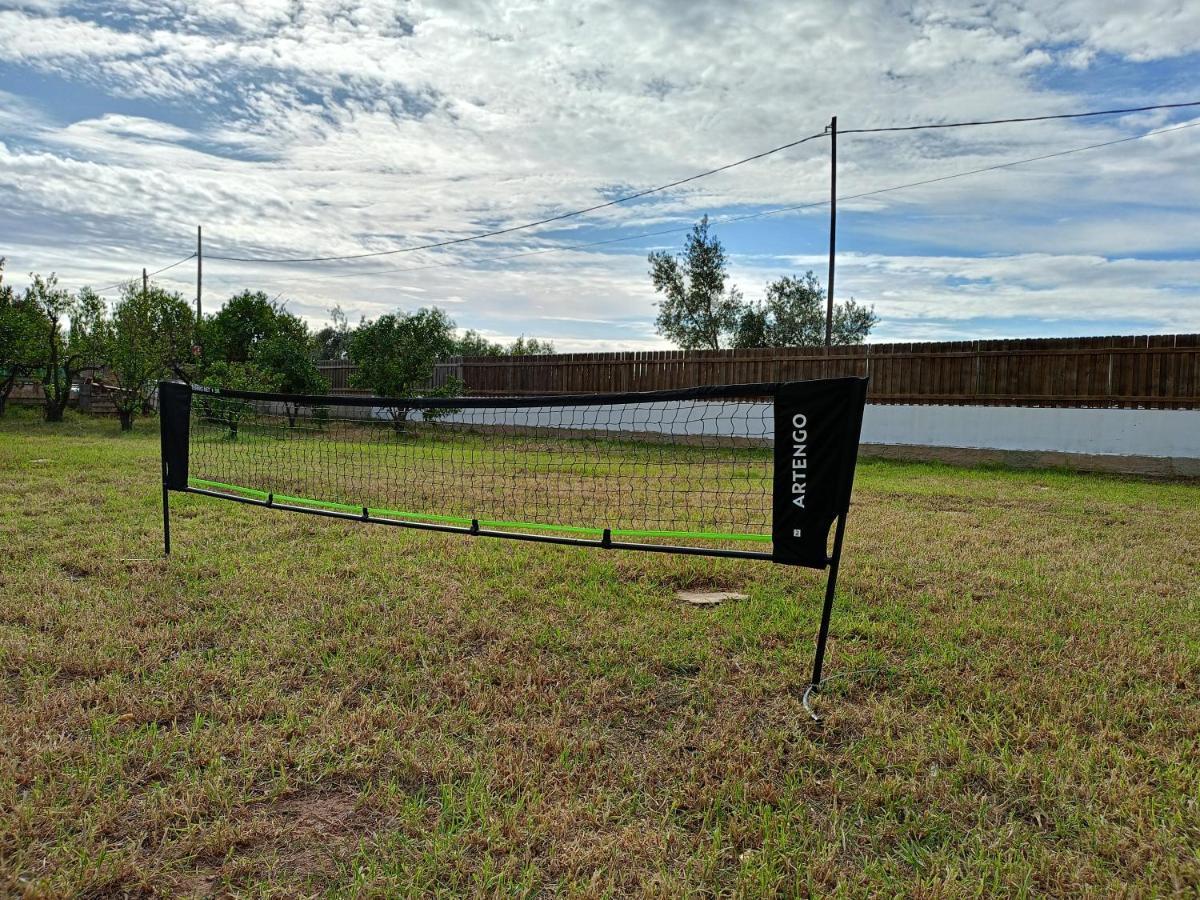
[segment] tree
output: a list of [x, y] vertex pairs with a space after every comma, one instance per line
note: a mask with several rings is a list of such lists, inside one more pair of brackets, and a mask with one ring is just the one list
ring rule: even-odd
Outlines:
[[[811, 269], [802, 276], [784, 276], [767, 285], [764, 300], [754, 304], [748, 303], [743, 306], [733, 337], [733, 346], [740, 348], [816, 346], [824, 344], [826, 311], [826, 292]], [[859, 344], [863, 342], [878, 319], [873, 309], [850, 300], [834, 305], [832, 340], [835, 345]]]
[[[738, 348], [823, 345], [824, 341], [827, 294], [811, 270], [800, 276], [785, 276], [767, 284], [763, 301], [746, 303], [737, 287], [727, 287], [727, 258], [719, 240], [710, 235], [706, 216], [691, 230], [681, 254], [674, 257], [662, 250], [649, 254], [650, 274], [656, 292], [664, 294], [656, 321], [657, 331], [685, 350], [720, 349], [723, 343]], [[832, 328], [833, 344], [861, 344], [879, 320], [873, 309], [851, 299], [834, 305]]]
[[507, 348], [506, 354], [512, 356], [543, 355], [550, 355], [555, 353], [553, 342], [547, 340], [540, 340], [536, 338], [527, 338], [522, 334]]
[[[209, 387], [248, 391], [279, 391], [278, 376], [260, 369], [252, 363], [218, 361], [208, 366], [200, 383]], [[227, 429], [226, 438], [232, 441], [238, 440], [239, 424], [246, 414], [252, 411], [252, 406], [248, 401], [214, 394], [198, 393], [192, 396], [198, 415], [202, 420], [221, 425]]]
[[42, 336], [46, 326], [37, 308], [23, 297], [17, 295], [11, 285], [3, 284], [4, 259], [0, 257], [0, 418], [4, 415], [8, 398], [18, 380], [34, 375], [41, 367], [43, 345]]
[[[219, 386], [221, 377], [252, 385], [241, 390], [272, 390], [298, 394], [321, 394], [328, 391], [328, 382], [321, 375], [314, 361], [317, 347], [305, 323], [260, 292], [245, 291], [233, 297], [214, 315], [204, 320], [200, 328], [201, 346], [200, 381], [211, 386]], [[294, 426], [302, 404], [288, 404], [286, 410], [290, 426]], [[236, 422], [229, 433], [236, 438]], [[335, 321], [341, 310], [336, 310]]]
[[505, 355], [505, 349], [503, 345], [488, 339], [473, 329], [469, 329], [455, 340], [455, 347], [452, 355], [456, 355], [468, 357], [499, 357]]
[[473, 357], [492, 357], [554, 354], [554, 348], [552, 342], [535, 338], [526, 338], [523, 334], [507, 347], [498, 342], [491, 341], [473, 329], [469, 329], [455, 340], [454, 355]]
[[[109, 341], [109, 330], [104, 302], [94, 291], [85, 286], [76, 297], [59, 287], [54, 273], [46, 278], [31, 273], [32, 282], [26, 289], [23, 300], [34, 308], [41, 323], [40, 343], [42, 347], [40, 367], [45, 398], [43, 410], [45, 421], [60, 422], [70, 397], [71, 386], [84, 371], [93, 370], [103, 364]], [[69, 320], [69, 330], [64, 334], [63, 317]]]
[[141, 285], [131, 282], [123, 286], [113, 314], [111, 341], [107, 355], [109, 368], [118, 388], [114, 400], [122, 431], [131, 430], [134, 414], [146, 406], [158, 380], [169, 373], [189, 356], [193, 338], [194, 316], [190, 305], [177, 293], [171, 293], [154, 284], [143, 290]]
[[650, 275], [656, 291], [665, 298], [656, 304], [659, 309], [656, 325], [658, 332], [686, 350], [701, 349], [720, 349], [723, 340], [736, 329], [742, 310], [741, 294], [735, 286], [727, 286], [727, 258], [721, 242], [709, 233], [708, 219], [706, 215], [692, 230], [685, 242], [684, 252], [676, 257], [662, 250], [649, 253]]
[[842, 303], [835, 303], [832, 326], [833, 344], [838, 345], [859, 344], [864, 343], [872, 328], [880, 321], [878, 315], [874, 312], [874, 308], [857, 303], [852, 298]]
[[[328, 382], [320, 373], [312, 359], [313, 343], [302, 321], [291, 316], [292, 322], [279, 325], [271, 336], [256, 344], [251, 353], [251, 362], [258, 370], [270, 374], [277, 390], [285, 393], [310, 395], [327, 393], [329, 386]], [[300, 408], [306, 404], [290, 403], [285, 404], [290, 427], [294, 427]]]
[[201, 350], [201, 367], [204, 369], [218, 362], [235, 363], [247, 363], [255, 346], [273, 336], [279, 329], [281, 315], [300, 322], [270, 300], [265, 293], [247, 290], [229, 299], [217, 313], [205, 319], [198, 328]]
[[328, 325], [318, 330], [314, 336], [315, 350], [315, 356], [318, 361], [344, 361], [348, 359], [348, 348], [352, 330], [349, 326], [347, 318], [340, 307], [335, 305], [329, 312], [332, 320], [332, 325]]
[[[453, 396], [461, 392], [462, 384], [455, 379], [441, 388], [428, 388], [437, 359], [454, 354], [455, 349], [454, 322], [441, 310], [430, 308], [407, 314], [402, 312], [386, 315], [373, 322], [365, 322], [356, 329], [350, 341], [349, 356], [359, 366], [352, 383], [358, 387], [363, 387], [382, 397], [401, 397], [422, 394], [428, 396]], [[396, 432], [402, 432], [411, 408], [402, 406], [388, 407]], [[424, 414], [427, 419], [434, 411], [426, 410]]]

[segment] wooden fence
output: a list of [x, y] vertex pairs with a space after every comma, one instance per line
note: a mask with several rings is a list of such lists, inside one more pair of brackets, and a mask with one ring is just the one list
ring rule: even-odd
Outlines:
[[[505, 395], [641, 391], [711, 384], [784, 381], [851, 375], [870, 375], [869, 403], [1085, 407], [1200, 408], [1200, 334], [1057, 339], [1006, 340], [862, 345], [854, 347], [562, 354], [543, 356], [487, 358], [452, 358], [436, 365], [434, 385], [442, 384], [452, 376], [462, 380], [472, 395]], [[354, 365], [339, 363], [321, 366], [335, 393], [364, 393], [347, 389]]]
[[357, 366], [350, 362], [324, 362], [318, 364], [319, 371], [328, 381], [330, 385], [330, 393], [345, 395], [367, 395], [372, 392], [351, 386], [351, 379], [357, 370]]

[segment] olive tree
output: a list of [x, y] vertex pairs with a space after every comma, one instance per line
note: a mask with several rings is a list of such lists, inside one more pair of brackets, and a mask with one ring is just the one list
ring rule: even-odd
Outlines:
[[39, 367], [42, 378], [44, 398], [43, 412], [46, 422], [60, 422], [70, 398], [71, 386], [82, 373], [102, 367], [110, 345], [111, 336], [104, 301], [87, 286], [74, 295], [59, 286], [55, 274], [45, 277], [31, 273], [32, 281], [26, 289], [23, 300], [35, 310], [40, 326], [38, 337], [41, 348]]
[[145, 288], [132, 282], [123, 287], [113, 314], [111, 342], [107, 355], [108, 366], [118, 389], [114, 398], [122, 430], [131, 430], [134, 415], [146, 406], [158, 380], [168, 374], [189, 355], [193, 337], [194, 317], [190, 306], [178, 293], [170, 293], [155, 284]]
[[[441, 310], [432, 307], [409, 314], [401, 312], [382, 316], [373, 322], [364, 322], [354, 332], [350, 342], [349, 355], [358, 368], [353, 380], [355, 386], [365, 388], [382, 397], [405, 397], [419, 393], [426, 396], [454, 396], [462, 391], [462, 382], [455, 380], [437, 389], [429, 387], [436, 361], [455, 352], [454, 322]], [[395, 431], [402, 432], [411, 408], [403, 405], [387, 406]], [[435, 410], [425, 410], [425, 418], [437, 414]]]
[[8, 398], [18, 381], [32, 376], [40, 370], [44, 347], [42, 336], [46, 329], [46, 325], [39, 310], [23, 296], [18, 295], [11, 285], [3, 284], [3, 272], [4, 260], [0, 257], [0, 416], [4, 415]]
[[706, 215], [689, 233], [681, 254], [673, 255], [665, 251], [656, 251], [649, 254], [650, 274], [655, 290], [664, 296], [657, 304], [659, 311], [655, 322], [658, 332], [685, 350], [702, 349], [719, 350], [725, 337], [735, 329], [742, 309], [742, 297], [736, 286], [728, 285], [727, 258], [723, 245], [710, 231]]
[[[825, 290], [811, 269], [802, 276], [784, 276], [768, 284], [762, 302], [744, 304], [732, 337], [733, 347], [743, 348], [819, 346], [824, 343], [827, 307]], [[832, 327], [832, 342], [836, 345], [862, 344], [878, 320], [873, 308], [862, 305], [852, 299], [834, 304]]]
[[[244, 291], [228, 300], [216, 314], [205, 319], [197, 328], [201, 348], [200, 381], [211, 386], [238, 387], [245, 390], [272, 390], [295, 394], [322, 394], [328, 391], [328, 382], [321, 375], [314, 361], [319, 349], [305, 323], [261, 292]], [[302, 404], [289, 403], [286, 410], [290, 426], [294, 426]], [[237, 420], [231, 420], [230, 437], [237, 437]]]
[[[728, 285], [728, 259], [722, 243], [710, 232], [707, 216], [694, 226], [678, 256], [657, 250], [649, 255], [651, 279], [656, 291], [663, 295], [655, 325], [659, 333], [685, 350], [703, 349], [813, 346], [824, 343], [827, 293], [811, 270], [800, 276], [784, 276], [767, 284], [762, 301], [746, 301], [736, 286]], [[832, 321], [832, 341], [838, 345], [863, 343], [878, 320], [873, 308], [849, 300], [834, 305]]]

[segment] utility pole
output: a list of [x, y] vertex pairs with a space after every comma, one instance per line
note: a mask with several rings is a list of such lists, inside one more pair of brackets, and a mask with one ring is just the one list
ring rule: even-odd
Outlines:
[[148, 291], [148, 278], [146, 269], [143, 266], [142, 275], [142, 288], [143, 298], [145, 297]]
[[196, 320], [198, 324], [201, 321], [202, 313], [202, 232], [201, 226], [197, 226], [197, 245], [196, 256], [197, 260], [196, 277]]
[[827, 130], [831, 137], [831, 178], [829, 248], [825, 342], [826, 347], [832, 347], [832, 333], [835, 271], [837, 195], [837, 117], [833, 116]]

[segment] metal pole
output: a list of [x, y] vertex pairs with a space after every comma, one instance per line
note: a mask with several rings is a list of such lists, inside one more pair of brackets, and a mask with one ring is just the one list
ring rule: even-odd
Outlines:
[[143, 268], [142, 275], [142, 287], [143, 296], [144, 298], [148, 291], [148, 279], [147, 272], [145, 268]]
[[837, 197], [837, 117], [833, 116], [828, 128], [831, 138], [831, 176], [829, 250], [825, 342], [826, 347], [832, 347], [832, 332], [835, 270]]
[[202, 233], [201, 226], [197, 226], [197, 248], [196, 255], [197, 259], [196, 280], [196, 322], [200, 322], [202, 314]]
[[821, 622], [818, 637], [810, 690], [818, 690], [821, 684], [823, 663], [826, 647], [833, 603], [839, 569], [845, 526], [845, 514], [838, 516], [833, 553], [830, 562], [830, 570], [825, 595]]
[[166, 477], [166, 464], [164, 460], [162, 467], [163, 473], [162, 495], [163, 517], [163, 525], [164, 555], [169, 557], [170, 553], [170, 531], [169, 508], [169, 492]]

